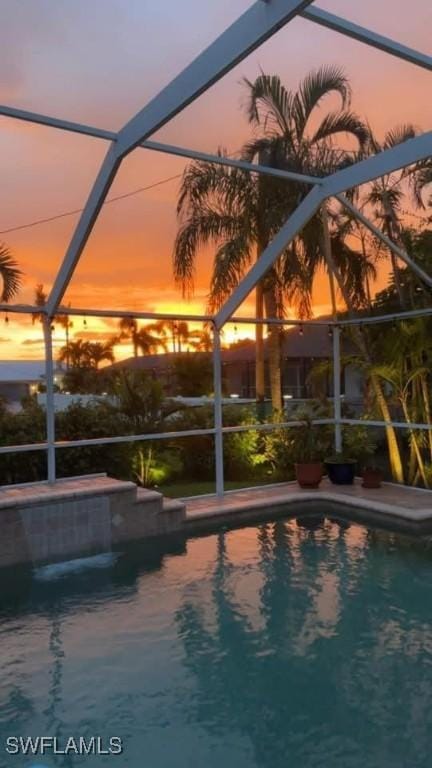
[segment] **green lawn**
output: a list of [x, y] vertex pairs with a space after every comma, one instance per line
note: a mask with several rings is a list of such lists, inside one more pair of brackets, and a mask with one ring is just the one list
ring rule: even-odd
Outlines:
[[[215, 485], [214, 481], [204, 481], [202, 482], [177, 483], [162, 485], [155, 489], [168, 497], [179, 498], [207, 494], [211, 494], [215, 493]], [[262, 480], [258, 481], [247, 480], [243, 481], [225, 481], [225, 490], [233, 490], [255, 486], [264, 485], [265, 481]], [[275, 482], [269, 478], [268, 483]]]

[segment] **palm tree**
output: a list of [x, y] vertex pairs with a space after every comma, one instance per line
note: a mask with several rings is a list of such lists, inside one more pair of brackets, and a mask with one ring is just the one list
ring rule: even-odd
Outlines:
[[0, 275], [2, 282], [2, 288], [0, 296], [0, 301], [4, 303], [10, 302], [17, 294], [21, 286], [22, 280], [22, 272], [19, 268], [16, 261], [8, 247], [4, 243], [0, 243]]
[[105, 360], [112, 363], [114, 359], [113, 347], [115, 343], [115, 339], [104, 342], [94, 342], [78, 339], [76, 341], [72, 341], [62, 347], [59, 352], [59, 360], [62, 361], [69, 359], [71, 368], [77, 368], [98, 369], [101, 362]]
[[[282, 224], [309, 190], [305, 185], [262, 176], [258, 178], [237, 169], [210, 167], [202, 163], [192, 163], [185, 171], [177, 207], [180, 223], [174, 250], [174, 275], [186, 295], [192, 288], [197, 251], [202, 246], [210, 243], [216, 246], [209, 301], [211, 309], [217, 308], [239, 283], [252, 261], [258, 259]], [[357, 146], [362, 147], [367, 139], [367, 128], [355, 114], [349, 111], [350, 89], [347, 79], [339, 68], [330, 67], [309, 73], [296, 92], [287, 91], [277, 76], [260, 75], [254, 83], [247, 81], [249, 122], [261, 133], [245, 146], [242, 154], [249, 162], [257, 159], [271, 166], [308, 174], [322, 175], [352, 161], [348, 152], [334, 151], [333, 140], [340, 134], [349, 134], [355, 138]], [[283, 317], [285, 299], [297, 306], [300, 315], [306, 316], [311, 313], [310, 302], [312, 279], [305, 256], [313, 250], [315, 261], [322, 232], [314, 220], [304, 231], [302, 239], [290, 244], [274, 266], [256, 287], [256, 317]], [[275, 410], [282, 409], [280, 354], [280, 328], [271, 325], [268, 332], [268, 338], [272, 402]], [[264, 397], [264, 363], [262, 327], [257, 325], [256, 389], [258, 401]], [[341, 110], [327, 113], [314, 128], [318, 110], [324, 97], [334, 93], [341, 97]]]
[[143, 326], [135, 332], [134, 342], [142, 355], [156, 354], [161, 347], [165, 353], [167, 349], [167, 343], [165, 325], [163, 321]]
[[133, 347], [133, 351], [134, 357], [138, 357], [138, 346], [136, 342], [136, 335], [138, 331], [138, 324], [136, 318], [132, 317], [125, 317], [121, 318], [119, 322], [120, 334], [120, 340], [131, 339]]
[[107, 361], [113, 363], [115, 358], [114, 357], [113, 348], [115, 341], [115, 339], [104, 342], [85, 342], [87, 350], [87, 359], [89, 367], [93, 368], [97, 370], [102, 362], [106, 360]]
[[64, 345], [59, 351], [58, 358], [61, 363], [68, 358], [71, 368], [81, 368], [88, 367], [88, 342], [78, 338], [76, 341], [70, 341], [68, 345]]
[[213, 348], [213, 342], [211, 333], [205, 328], [200, 331], [194, 331], [191, 335], [190, 346], [196, 351], [198, 351], [210, 353]]
[[[308, 75], [295, 95], [286, 91], [277, 77], [260, 76], [254, 84], [249, 84], [250, 91], [249, 116], [254, 125], [261, 125], [267, 134], [251, 142], [245, 156], [251, 160], [260, 153], [277, 160], [276, 164], [289, 170], [320, 176], [335, 171], [359, 158], [370, 145], [370, 131], [356, 115], [349, 111], [350, 90], [348, 81], [339, 68], [323, 68]], [[347, 246], [341, 234], [330, 230], [328, 205], [324, 203], [319, 214], [311, 219], [293, 244], [293, 248], [301, 252], [310, 283], [319, 268], [325, 267], [329, 277], [333, 316], [337, 317], [336, 292], [338, 288], [350, 315], [367, 301], [366, 285], [374, 270], [373, 264]], [[392, 420], [380, 378], [372, 373], [371, 383], [386, 426], [386, 433], [393, 476], [399, 482], [403, 482], [403, 468], [395, 429], [387, 423]], [[309, 133], [310, 117], [325, 95], [331, 92], [339, 93], [342, 102], [340, 111], [326, 114], [319, 125]], [[335, 149], [332, 139], [339, 134], [348, 134], [356, 140], [357, 152], [353, 154], [346, 150]], [[353, 329], [353, 338], [365, 361], [372, 364], [364, 331]], [[300, 185], [295, 185], [298, 192], [298, 203], [304, 196], [305, 192]]]
[[[248, 112], [250, 123], [262, 133], [245, 147], [244, 156], [250, 161], [256, 158], [264, 158], [268, 164], [299, 173], [317, 176], [326, 175], [352, 163], [366, 148], [369, 138], [369, 130], [363, 121], [349, 109], [351, 97], [350, 85], [342, 70], [337, 67], [323, 67], [305, 77], [296, 93], [287, 91], [277, 76], [260, 75], [254, 83], [246, 81], [249, 91]], [[329, 209], [324, 203], [320, 214], [311, 219], [293, 245], [294, 249], [301, 253], [309, 276], [309, 284], [305, 287], [309, 295], [313, 278], [318, 269], [325, 267], [329, 276], [333, 306], [336, 302], [333, 271], [328, 262], [329, 248], [333, 244], [328, 226]], [[340, 270], [345, 279], [345, 286], [354, 301], [357, 294], [362, 300], [365, 275], [370, 265], [362, 272], [363, 260], [360, 255], [348, 248], [336, 230], [335, 236]], [[341, 99], [340, 109], [320, 116], [319, 109], [323, 100], [330, 94], [337, 94]], [[355, 151], [336, 148], [335, 141], [340, 135], [349, 137], [355, 141]], [[304, 184], [291, 185], [297, 206], [308, 190]]]
[[177, 340], [178, 352], [181, 353], [182, 349], [182, 344], [186, 345], [189, 343], [191, 334], [188, 323], [185, 321], [179, 321], [175, 323], [175, 329]]
[[139, 352], [144, 355], [156, 353], [161, 346], [165, 352], [167, 348], [167, 340], [166, 321], [159, 321], [139, 327], [136, 319], [132, 316], [122, 318], [119, 323], [121, 340], [131, 339], [133, 345], [134, 357], [138, 356]]

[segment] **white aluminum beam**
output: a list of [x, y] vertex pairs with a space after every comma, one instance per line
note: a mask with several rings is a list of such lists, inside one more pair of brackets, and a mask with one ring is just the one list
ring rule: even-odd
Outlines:
[[425, 272], [408, 254], [407, 252], [396, 244], [376, 226], [355, 206], [343, 195], [341, 194], [336, 196], [339, 202], [346, 208], [366, 227], [394, 253], [399, 258], [427, 285], [432, 289], [432, 277]]
[[54, 371], [53, 352], [51, 323], [48, 317], [44, 316], [43, 321], [43, 325], [45, 349], [45, 372], [46, 394], [46, 431], [47, 453], [47, 479], [49, 484], [55, 484], [56, 480], [56, 465], [55, 442], [55, 416], [54, 393]]
[[28, 111], [5, 105], [0, 105], [0, 115], [10, 118], [54, 128], [73, 133], [80, 134], [111, 141], [115, 141], [118, 135], [114, 132], [79, 123], [54, 117]]
[[215, 325], [220, 330], [250, 293], [283, 251], [319, 208], [325, 197], [325, 187], [314, 187], [307, 195], [264, 251], [256, 263], [240, 283], [229, 298], [215, 316]]
[[115, 151], [115, 144], [113, 143], [107, 153], [81, 215], [60, 268], [58, 272], [51, 291], [46, 302], [46, 312], [52, 316], [56, 313], [57, 308], [63, 297], [79, 259], [84, 249], [105, 199], [111, 186], [121, 162]]
[[220, 334], [217, 328], [213, 325], [213, 370], [214, 392], [214, 418], [215, 440], [214, 445], [215, 467], [216, 495], [223, 498], [224, 490], [223, 436], [222, 385], [222, 370], [221, 351]]
[[390, 149], [378, 153], [331, 175], [326, 177], [325, 184], [322, 188], [325, 192], [327, 197], [334, 196], [345, 191], [396, 171], [432, 156], [432, 131], [429, 131], [406, 141]]
[[272, 0], [269, 4], [256, 0], [251, 7], [228, 28], [152, 100], [126, 124], [119, 134], [118, 151], [122, 156], [128, 153], [165, 124], [225, 75], [251, 53], [308, 6], [313, 0]]
[[236, 160], [229, 157], [216, 155], [171, 145], [162, 144], [150, 141], [146, 141], [139, 145], [146, 149], [158, 152], [166, 153], [203, 162], [225, 166], [260, 174], [272, 176], [286, 181], [290, 180], [310, 185], [324, 184], [324, 178], [297, 173], [259, 164], [251, 163], [241, 160]]
[[342, 439], [341, 418], [342, 414], [341, 407], [342, 403], [341, 398], [341, 366], [340, 343], [340, 328], [336, 324], [333, 328], [333, 396], [334, 418], [334, 425], [335, 429], [334, 433], [335, 443], [335, 449], [336, 453], [340, 453], [342, 450]]
[[432, 71], [432, 57], [412, 49], [393, 40], [345, 19], [314, 6], [306, 9], [300, 14], [303, 18], [342, 34], [362, 43], [366, 44], [410, 63]]
[[427, 307], [414, 310], [410, 310], [402, 312], [397, 312], [380, 315], [376, 315], [345, 319], [337, 321], [340, 326], [367, 325], [391, 322], [398, 320], [407, 320], [432, 316], [432, 307]]
[[[322, 178], [279, 169], [235, 159], [229, 157], [211, 154], [195, 150], [148, 140], [141, 143], [139, 147], [148, 150], [171, 155], [245, 170], [312, 185], [324, 183]], [[0, 115], [33, 123], [55, 128], [69, 132], [110, 141], [116, 141], [118, 134], [114, 132], [82, 124], [6, 106], [0, 104]]]
[[206, 323], [212, 321], [213, 317], [209, 315], [188, 314], [176, 313], [159, 313], [143, 312], [131, 310], [128, 311], [115, 309], [110, 310], [100, 309], [75, 308], [66, 306], [59, 306], [56, 315], [65, 315], [76, 316], [86, 318], [90, 317], [105, 318], [130, 318], [155, 321], [162, 320], [170, 320], [175, 321], [180, 320]]

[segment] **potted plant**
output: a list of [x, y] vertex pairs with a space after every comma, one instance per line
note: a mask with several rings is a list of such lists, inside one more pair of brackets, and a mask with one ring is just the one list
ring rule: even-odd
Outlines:
[[371, 489], [375, 489], [380, 488], [383, 480], [383, 473], [381, 469], [375, 464], [367, 464], [364, 468], [362, 472], [362, 479], [363, 477], [362, 486], [365, 488]]
[[333, 484], [340, 485], [352, 485], [354, 482], [355, 472], [357, 461], [351, 455], [341, 451], [327, 458], [324, 463], [330, 480]]
[[376, 445], [369, 429], [360, 425], [356, 426], [352, 425], [344, 428], [342, 433], [343, 451], [336, 453], [325, 460], [325, 466], [330, 480], [333, 484], [342, 485], [350, 485], [354, 484], [356, 465], [363, 466], [369, 456], [373, 455]]
[[294, 465], [295, 469], [296, 479], [301, 488], [317, 489], [323, 477], [322, 450], [318, 432], [312, 421], [311, 415], [307, 413], [303, 413], [301, 419], [302, 425], [295, 428], [295, 443], [293, 447]]

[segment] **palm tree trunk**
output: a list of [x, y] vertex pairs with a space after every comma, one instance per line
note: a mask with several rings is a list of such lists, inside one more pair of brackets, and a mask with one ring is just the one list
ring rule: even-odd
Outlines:
[[66, 356], [66, 369], [68, 372], [70, 365], [70, 361], [69, 340], [69, 321], [67, 317], [65, 329], [66, 343], [66, 347], [67, 351]]
[[[282, 406], [281, 365], [281, 342], [279, 326], [273, 325], [268, 327], [268, 352], [271, 396], [272, 406], [274, 412], [282, 412]], [[278, 309], [276, 295], [273, 287], [269, 286], [264, 293], [264, 300], [266, 317], [271, 318], [276, 318]]]
[[[382, 385], [377, 375], [371, 374], [371, 382], [375, 397], [386, 425], [385, 429], [386, 435], [391, 469], [394, 480], [399, 483], [404, 483], [404, 476], [402, 462], [396, 434], [394, 427], [390, 424], [391, 420], [390, 411], [384, 393]], [[325, 249], [324, 253], [328, 268], [329, 276], [332, 274], [336, 280], [340, 291], [350, 316], [354, 314], [352, 305], [341, 275], [335, 264], [331, 248], [331, 242], [328, 227], [328, 219], [326, 213], [322, 217], [324, 230], [328, 230], [324, 237]], [[371, 360], [366, 343], [361, 330], [353, 326], [353, 335], [357, 346], [366, 362], [370, 364]], [[332, 301], [334, 301], [333, 292], [332, 294]], [[332, 310], [335, 311], [335, 305]]]
[[131, 338], [133, 346], [133, 352], [135, 359], [138, 355], [138, 347], [137, 332], [133, 329], [131, 336], [133, 338]]
[[[425, 488], [429, 488], [424, 465], [423, 459], [416, 435], [415, 434], [414, 430], [410, 430], [410, 435], [414, 452], [417, 460], [417, 464], [419, 472], [425, 486]], [[409, 416], [407, 404], [404, 398], [401, 398], [401, 402], [402, 408], [406, 423], [410, 425], [411, 421], [410, 416]]]
[[[372, 301], [370, 281], [369, 275], [366, 275], [365, 279], [366, 295], [368, 307], [369, 311], [372, 311]], [[357, 220], [357, 226], [359, 234], [362, 254], [365, 260], [367, 259], [366, 247], [365, 243], [365, 239], [363, 230], [359, 227], [359, 223]]]
[[322, 245], [324, 255], [328, 270], [329, 283], [332, 309], [332, 317], [335, 322], [337, 319], [337, 305], [336, 296], [335, 277], [330, 234], [327, 209], [326, 204], [323, 204], [321, 211], [321, 216], [323, 232]]
[[[388, 237], [392, 240], [399, 239], [400, 242], [400, 230], [398, 234], [398, 225], [395, 219], [393, 211], [386, 194], [383, 194], [382, 202], [385, 216], [386, 218], [386, 228]], [[405, 301], [400, 280], [399, 270], [396, 257], [393, 251], [390, 248], [390, 256], [394, 283], [397, 291], [401, 307], [405, 307]]]
[[409, 485], [415, 485], [415, 478], [418, 473], [417, 462], [413, 444], [411, 441], [409, 449], [409, 456], [408, 467], [407, 480]]

